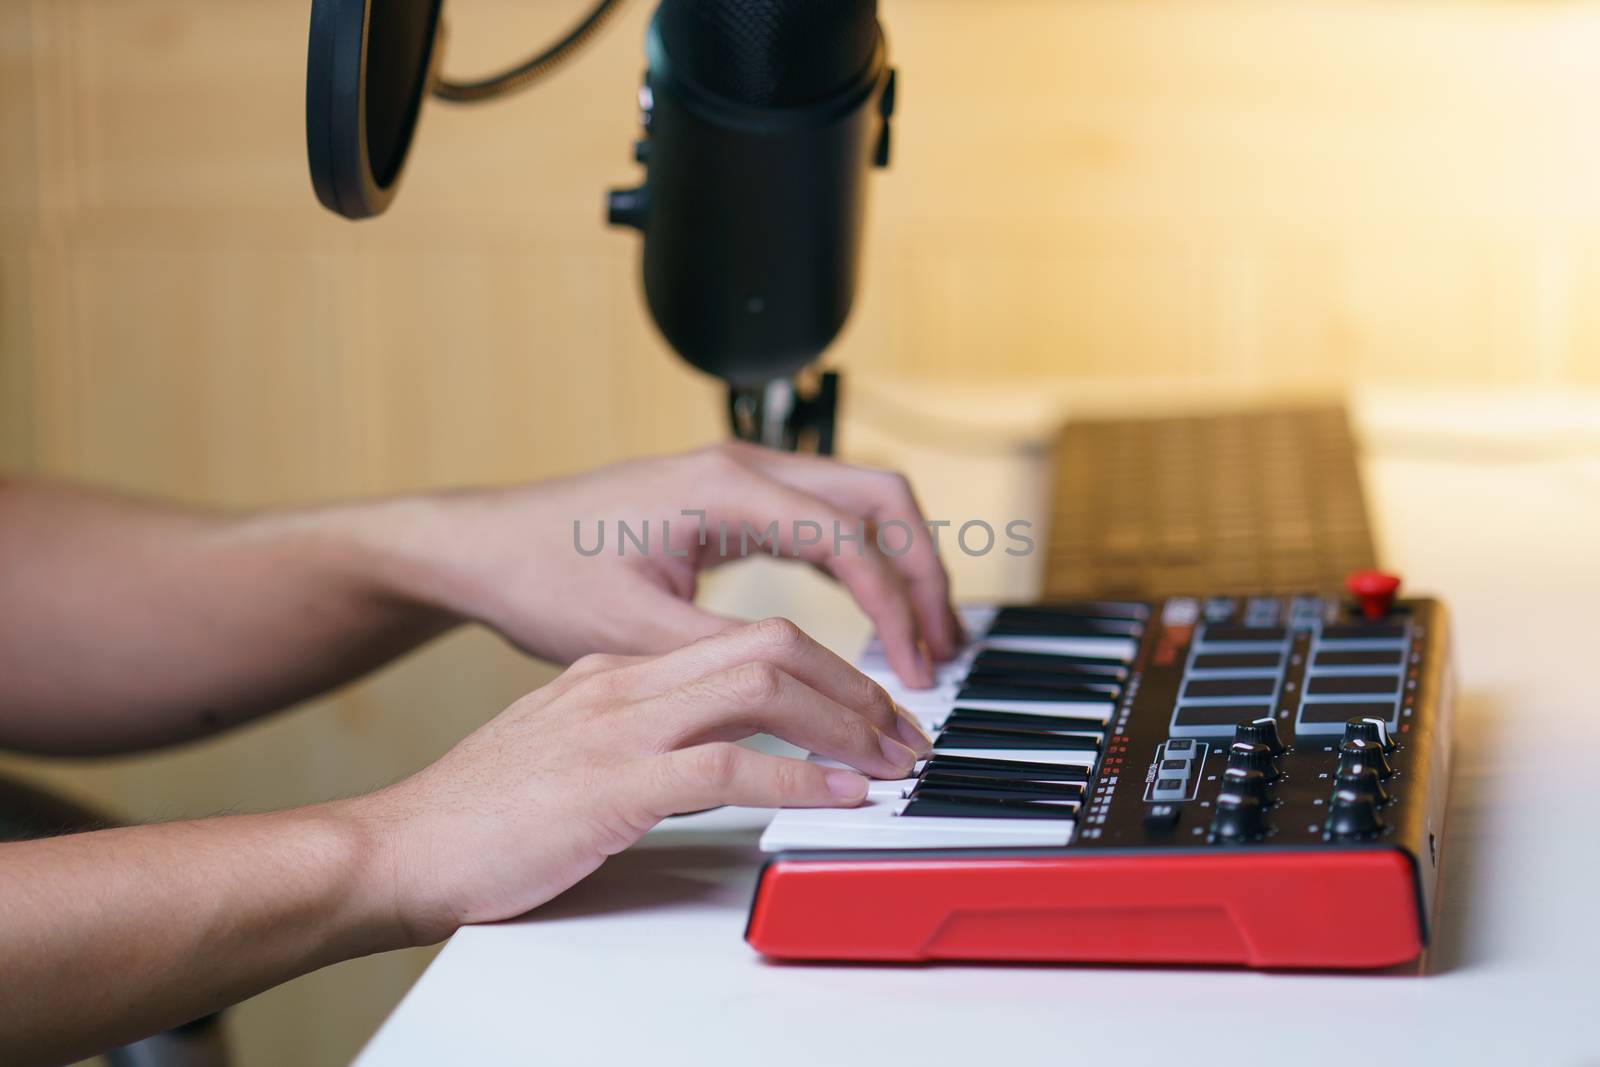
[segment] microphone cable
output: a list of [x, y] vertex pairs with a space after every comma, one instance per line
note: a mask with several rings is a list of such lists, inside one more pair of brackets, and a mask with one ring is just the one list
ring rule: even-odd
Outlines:
[[441, 76], [432, 87], [432, 95], [439, 99], [459, 103], [477, 102], [502, 96], [527, 87], [543, 79], [575, 56], [594, 40], [624, 4], [626, 0], [600, 0], [597, 4], [561, 38], [527, 60], [499, 73], [471, 81], [457, 82]]

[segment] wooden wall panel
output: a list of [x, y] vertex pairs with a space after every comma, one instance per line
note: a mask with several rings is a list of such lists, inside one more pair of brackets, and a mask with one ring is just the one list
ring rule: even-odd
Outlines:
[[899, 299], [872, 304], [868, 317], [892, 308], [904, 331], [887, 351], [848, 346], [844, 358], [910, 373], [960, 374], [980, 349], [989, 374], [1158, 375], [1184, 369], [1299, 381], [1311, 367], [1319, 379], [1500, 381], [1536, 375], [1558, 381], [1588, 373], [1598, 355], [1567, 338], [1572, 316], [1596, 295], [1575, 265], [1595, 247], [1600, 134], [1583, 104], [1600, 90], [1600, 67], [1593, 63], [1600, 11], [1588, 4], [1041, 3], [904, 5], [893, 24], [896, 54], [905, 67], [899, 167], [879, 184], [874, 281]]
[[[1600, 3], [1405, 0], [881, 0], [903, 78], [894, 170], [875, 178], [864, 287], [835, 361], [863, 376], [886, 411], [900, 390], [1043, 382], [1036, 398], [1179, 378], [1297, 393], [1363, 382], [1600, 386]], [[719, 393], [664, 352], [636, 298], [636, 238], [600, 225], [603, 189], [633, 180], [634, 95], [649, 4], [636, 0], [598, 48], [541, 90], [481, 109], [430, 108], [399, 203], [386, 219], [351, 226], [316, 206], [303, 162], [302, 85], [308, 5], [277, 0], [0, 0], [0, 469], [80, 478], [178, 497], [240, 506], [542, 476], [719, 436]], [[418, 766], [548, 672], [481, 634], [460, 634], [370, 681], [274, 722], [185, 751], [91, 766], [4, 762], [145, 819], [295, 803], [374, 786]], [[235, 1012], [244, 1065], [344, 1061], [426, 956], [400, 953], [293, 983]], [[565, 25], [579, 0], [453, 0], [448, 65], [457, 74], [487, 70]], [[956, 478], [928, 497], [952, 500]]]

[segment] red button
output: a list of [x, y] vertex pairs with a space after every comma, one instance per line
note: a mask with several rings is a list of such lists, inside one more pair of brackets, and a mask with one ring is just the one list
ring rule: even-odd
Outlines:
[[1384, 618], [1390, 611], [1401, 583], [1398, 576], [1374, 569], [1352, 572], [1346, 579], [1346, 588], [1359, 602], [1363, 616], [1370, 621]]

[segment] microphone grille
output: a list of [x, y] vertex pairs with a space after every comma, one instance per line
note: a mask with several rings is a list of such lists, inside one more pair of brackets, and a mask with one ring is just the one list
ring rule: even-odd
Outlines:
[[871, 62], [878, 38], [876, 0], [662, 0], [658, 15], [662, 42], [671, 61], [689, 80], [712, 92], [749, 106], [768, 107], [800, 106], [828, 97], [858, 77]]

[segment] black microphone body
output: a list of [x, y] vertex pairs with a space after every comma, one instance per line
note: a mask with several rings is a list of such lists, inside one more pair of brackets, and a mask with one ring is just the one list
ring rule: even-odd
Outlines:
[[650, 26], [639, 157], [648, 169], [644, 186], [611, 194], [611, 220], [643, 231], [643, 280], [648, 306], [665, 339], [691, 364], [742, 389], [792, 375], [820, 356], [838, 334], [850, 311], [856, 286], [868, 171], [887, 164], [895, 86], [873, 0], [663, 0]]

